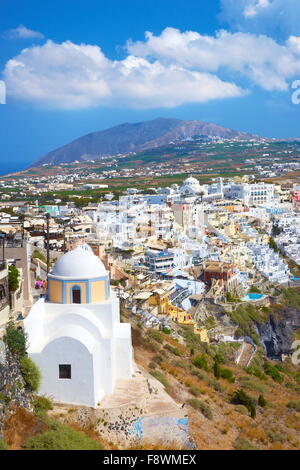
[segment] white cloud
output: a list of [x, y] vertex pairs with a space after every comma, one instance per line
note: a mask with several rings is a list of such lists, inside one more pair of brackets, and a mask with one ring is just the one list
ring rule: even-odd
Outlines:
[[[3, 72], [7, 87], [7, 94], [19, 100], [52, 108], [77, 109], [99, 106], [122, 106], [138, 108], [174, 107], [188, 103], [201, 103], [216, 99], [240, 97], [249, 92], [243, 88], [257, 86], [268, 91], [287, 91], [292, 80], [300, 77], [300, 36], [292, 35], [281, 44], [266, 35], [258, 35], [241, 32], [231, 33], [224, 30], [218, 32], [213, 36], [203, 35], [194, 31], [182, 32], [173, 28], [167, 28], [157, 37], [150, 32], [146, 32], [144, 41], [128, 42], [126, 47], [128, 54], [125, 59], [113, 61], [106, 57], [98, 46], [85, 44], [78, 45], [68, 41], [59, 44], [49, 41], [41, 46], [33, 46], [22, 50], [20, 54], [8, 61]], [[260, 8], [267, 8], [270, 1], [260, 0]]]
[[129, 54], [126, 59], [119, 61], [110, 61], [102, 52], [98, 46], [87, 45], [83, 44], [77, 45], [69, 41], [59, 44], [48, 41], [43, 45], [24, 49], [20, 54], [7, 62], [4, 72], [4, 76], [7, 86], [7, 93], [17, 99], [49, 107], [67, 109], [85, 108], [95, 106], [121, 106], [146, 108], [167, 107], [173, 107], [187, 103], [199, 103], [217, 99], [243, 96], [245, 92], [235, 84], [221, 79], [208, 71], [191, 70], [183, 65], [173, 62], [163, 63], [158, 60], [150, 61], [145, 58]]
[[10, 39], [43, 39], [44, 35], [40, 32], [29, 29], [23, 25], [19, 25], [17, 28], [6, 31], [5, 36]]
[[283, 46], [267, 36], [244, 33], [232, 33], [225, 31], [220, 31], [214, 36], [201, 35], [197, 32], [189, 31], [184, 32], [171, 28], [166, 28], [158, 37], [147, 31], [145, 41], [127, 42], [128, 53], [147, 58], [154, 58], [166, 65], [174, 64], [201, 72], [218, 73], [225, 73], [236, 80], [247, 77], [249, 84], [253, 83], [267, 90], [288, 90], [289, 82], [292, 77], [300, 74], [300, 50], [299, 45], [300, 37], [290, 37]]
[[260, 13], [262, 9], [267, 8], [271, 6], [271, 4], [269, 0], [255, 0], [250, 2], [248, 1], [244, 9], [243, 13], [246, 18], [248, 17], [252, 17], [257, 15]]
[[281, 40], [285, 40], [291, 35], [299, 35], [300, 13], [300, 4], [299, 0], [221, 0], [221, 10], [220, 19], [228, 23], [232, 29], [246, 32], [259, 33], [263, 33]]

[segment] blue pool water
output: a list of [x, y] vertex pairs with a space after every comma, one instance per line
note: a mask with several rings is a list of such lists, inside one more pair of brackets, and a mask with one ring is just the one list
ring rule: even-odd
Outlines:
[[250, 294], [246, 294], [248, 295], [241, 300], [250, 301], [256, 301], [261, 299], [265, 296], [263, 294], [255, 293], [248, 293]]

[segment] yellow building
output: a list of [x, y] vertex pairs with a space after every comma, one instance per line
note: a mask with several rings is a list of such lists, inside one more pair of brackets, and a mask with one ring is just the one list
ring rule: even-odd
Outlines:
[[[96, 256], [90, 258], [94, 265], [81, 265], [81, 260], [80, 255], [83, 248], [79, 247], [74, 250], [67, 253], [57, 261], [53, 270], [48, 276], [48, 301], [52, 303], [65, 304], [85, 304], [102, 302], [108, 299], [110, 294], [110, 285], [108, 281], [108, 274], [101, 262]], [[83, 276], [74, 278], [74, 272], [81, 272]], [[102, 272], [99, 271], [99, 265], [101, 265]]]

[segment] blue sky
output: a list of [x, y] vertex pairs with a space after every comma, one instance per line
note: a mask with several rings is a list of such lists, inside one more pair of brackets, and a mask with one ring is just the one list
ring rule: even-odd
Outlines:
[[51, 150], [89, 132], [103, 129], [124, 122], [134, 122], [160, 117], [174, 117], [182, 119], [199, 119], [270, 137], [287, 137], [300, 136], [300, 107], [291, 103], [291, 83], [300, 77], [300, 5], [298, 0], [142, 0], [59, 0], [46, 1], [34, 0], [0, 0], [0, 57], [1, 77], [7, 88], [6, 105], [0, 105], [0, 136], [1, 148], [0, 173], [22, 168]]

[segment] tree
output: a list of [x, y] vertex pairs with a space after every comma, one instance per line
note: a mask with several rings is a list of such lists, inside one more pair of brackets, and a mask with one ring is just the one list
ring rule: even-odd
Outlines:
[[262, 394], [260, 395], [259, 396], [258, 401], [258, 405], [264, 408], [266, 405], [266, 400]]
[[14, 265], [10, 265], [8, 268], [8, 278], [9, 290], [11, 291], [15, 291], [18, 289], [19, 285], [19, 275], [20, 277], [19, 271]]
[[249, 396], [241, 389], [237, 390], [236, 390], [232, 398], [231, 402], [238, 405], [244, 405], [248, 410], [249, 411], [252, 418], [255, 419], [256, 415], [256, 410], [255, 405], [253, 399]]
[[269, 247], [275, 251], [273, 252], [279, 252], [279, 249], [275, 241], [271, 236], [269, 239]]
[[255, 286], [251, 286], [250, 291], [250, 293], [261, 293], [261, 290]]
[[45, 263], [47, 262], [45, 255], [41, 252], [39, 250], [35, 249], [32, 254], [32, 258], [35, 258], [40, 260]]
[[219, 363], [216, 360], [213, 367], [214, 375], [218, 380], [221, 376], [221, 371]]
[[250, 407], [250, 412], [251, 418], [255, 419], [256, 417], [256, 409], [254, 405], [252, 404]]

